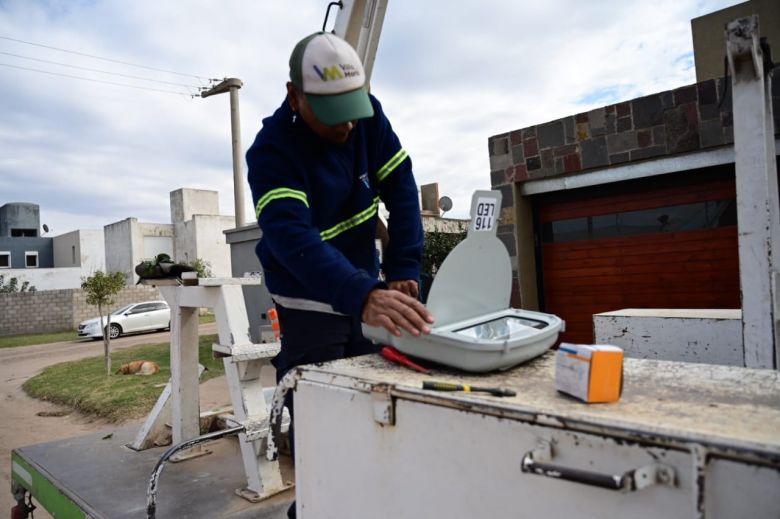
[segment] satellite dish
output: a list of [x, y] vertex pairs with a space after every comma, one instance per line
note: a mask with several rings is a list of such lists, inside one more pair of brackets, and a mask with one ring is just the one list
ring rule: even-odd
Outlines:
[[446, 213], [448, 211], [452, 208], [453, 204], [452, 200], [448, 197], [447, 196], [443, 196], [439, 199], [438, 203], [438, 207], [442, 210], [442, 214]]
[[43, 224], [43, 231], [46, 233], [50, 232], [49, 231], [49, 226], [48, 228], [47, 224]]

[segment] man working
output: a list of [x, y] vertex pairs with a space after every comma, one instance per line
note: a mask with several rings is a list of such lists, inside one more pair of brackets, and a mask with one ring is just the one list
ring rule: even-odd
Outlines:
[[[256, 249], [265, 273], [266, 284], [276, 304], [282, 333], [280, 354], [274, 359], [278, 379], [295, 366], [375, 352], [379, 349], [362, 336], [360, 321], [400, 334], [402, 329], [414, 335], [428, 332], [433, 318], [417, 299], [422, 246], [422, 232], [417, 190], [410, 161], [376, 99], [367, 93], [363, 65], [350, 45], [332, 34], [320, 32], [301, 40], [292, 51], [286, 101], [264, 123], [247, 155], [250, 184], [262, 237]], [[381, 199], [389, 211], [389, 240], [381, 266], [387, 282], [380, 281], [375, 241], [378, 207]]]

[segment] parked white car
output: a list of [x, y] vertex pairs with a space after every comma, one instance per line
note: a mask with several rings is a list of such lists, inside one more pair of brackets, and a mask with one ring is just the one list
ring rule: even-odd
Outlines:
[[[110, 338], [114, 339], [124, 334], [133, 332], [154, 331], [164, 330], [170, 328], [170, 309], [165, 301], [148, 301], [124, 306], [111, 313]], [[78, 327], [78, 337], [90, 337], [95, 340], [102, 338], [102, 332], [100, 328], [100, 317], [82, 321]]]

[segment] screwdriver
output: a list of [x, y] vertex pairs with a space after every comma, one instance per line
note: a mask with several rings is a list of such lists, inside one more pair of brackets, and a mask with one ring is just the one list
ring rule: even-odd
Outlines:
[[427, 369], [413, 362], [395, 348], [391, 346], [383, 346], [381, 350], [381, 354], [386, 360], [397, 363], [419, 372], [426, 374], [430, 374], [430, 370]]
[[476, 392], [485, 392], [497, 397], [511, 396], [515, 396], [516, 392], [510, 389], [494, 387], [495, 388], [487, 388], [468, 385], [434, 381], [423, 381], [423, 389], [427, 389], [441, 391], [453, 391]]

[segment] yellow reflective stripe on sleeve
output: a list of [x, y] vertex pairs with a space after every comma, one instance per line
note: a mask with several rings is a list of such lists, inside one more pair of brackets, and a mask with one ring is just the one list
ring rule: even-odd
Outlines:
[[309, 206], [306, 194], [302, 191], [295, 190], [288, 188], [278, 188], [269, 191], [259, 199], [256, 205], [256, 217], [259, 218], [261, 212], [267, 204], [274, 200], [282, 198], [293, 198], [302, 201], [308, 208]]
[[383, 181], [390, 173], [408, 157], [407, 151], [400, 149], [383, 167], [379, 169], [377, 173], [377, 177], [379, 182]]
[[329, 240], [342, 233], [363, 223], [373, 217], [378, 212], [379, 197], [375, 197], [371, 205], [361, 212], [338, 224], [320, 233], [321, 238], [324, 240]]

